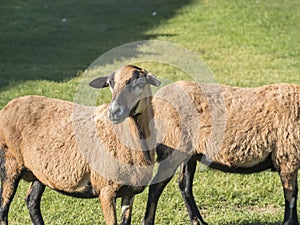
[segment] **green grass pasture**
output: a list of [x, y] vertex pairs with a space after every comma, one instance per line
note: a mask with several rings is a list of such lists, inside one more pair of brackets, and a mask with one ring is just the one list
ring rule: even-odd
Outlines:
[[[119, 1], [115, 0], [67, 0], [61, 1], [11, 0], [0, 2], [0, 109], [15, 97], [32, 94], [43, 95], [72, 101], [82, 73], [95, 59], [111, 49], [130, 42], [144, 40], [159, 40], [171, 42], [187, 48], [204, 61], [214, 74], [217, 83], [246, 87], [253, 87], [266, 84], [284, 82], [300, 84], [300, 0], [166, 0], [162, 1], [130, 0]], [[201, 168], [197, 172], [194, 184], [195, 197], [204, 217], [210, 224], [225, 225], [278, 225], [282, 223], [284, 207], [283, 193], [278, 174], [269, 172], [265, 172], [246, 176], [229, 174]], [[42, 200], [42, 210], [46, 224], [80, 224], [84, 225], [104, 224], [104, 220], [98, 200], [82, 200], [64, 196], [47, 188]], [[156, 225], [176, 224], [181, 225], [189, 223], [186, 210], [177, 187], [177, 175], [166, 188], [159, 202]], [[22, 181], [11, 207], [9, 218], [11, 224], [19, 225], [30, 224], [30, 219], [24, 201], [28, 184]], [[175, 68], [157, 63], [138, 63], [159, 76], [170, 80], [191, 79], [188, 75]], [[132, 224], [139, 224], [145, 210], [147, 195], [146, 191], [136, 197]], [[109, 92], [105, 89], [98, 103], [108, 102], [110, 98]]]

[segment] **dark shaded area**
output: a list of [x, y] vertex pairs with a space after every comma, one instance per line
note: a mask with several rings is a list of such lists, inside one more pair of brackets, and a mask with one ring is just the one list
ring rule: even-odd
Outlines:
[[85, 1], [81, 0], [51, 1], [37, 1], [14, 0], [0, 2], [0, 90], [12, 83], [29, 80], [42, 79], [57, 81], [62, 81], [76, 76], [78, 72], [85, 69], [98, 57], [107, 51], [120, 45], [136, 41], [154, 39], [158, 36], [167, 34], [145, 35], [146, 31], [162, 23], [173, 16], [178, 9], [191, 2], [191, 0], [167, 0], [163, 1], [155, 0], [150, 1], [132, 0], [121, 1], [113, 0], [97, 0]]
[[[280, 225], [283, 223], [281, 222], [270, 222], [256, 221], [252, 222], [254, 221], [250, 222], [240, 223], [239, 224], [244, 225]], [[226, 225], [236, 225], [237, 223], [235, 222], [231, 222], [233, 223], [226, 223]]]
[[221, 164], [217, 162], [214, 162], [206, 156], [201, 154], [194, 157], [198, 160], [202, 162], [202, 163], [210, 168], [219, 170], [224, 172], [242, 174], [249, 174], [261, 172], [266, 170], [271, 169], [271, 171], [277, 171], [277, 170], [274, 165], [272, 159], [272, 155], [270, 154], [265, 161], [261, 162], [256, 165], [252, 167], [231, 167], [224, 165]]

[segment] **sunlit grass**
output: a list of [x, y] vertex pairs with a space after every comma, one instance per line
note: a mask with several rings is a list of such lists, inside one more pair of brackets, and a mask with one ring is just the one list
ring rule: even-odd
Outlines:
[[[83, 72], [99, 56], [110, 49], [132, 41], [153, 39], [167, 41], [180, 45], [190, 50], [210, 68], [217, 83], [237, 86], [250, 87], [282, 82], [300, 84], [300, 6], [298, 1], [262, 0], [233, 1], [203, 0], [186, 1], [170, 0], [161, 2], [127, 1], [122, 3], [115, 1], [55, 1], [49, 2], [12, 0], [0, 3], [0, 23], [1, 27], [0, 42], [0, 108], [12, 99], [23, 95], [36, 94], [73, 101]], [[194, 183], [195, 198], [204, 217], [210, 224], [229, 225], [278, 225], [282, 223], [284, 207], [283, 193], [278, 174], [267, 172], [244, 176], [229, 174], [211, 170], [197, 171]], [[42, 210], [46, 224], [104, 224], [103, 214], [97, 199], [85, 200], [66, 197], [47, 188], [42, 201]], [[161, 225], [172, 224], [189, 224], [188, 215], [178, 189], [175, 176], [164, 192], [160, 200], [155, 223]], [[9, 216], [10, 222], [17, 225], [31, 224], [24, 200], [28, 184], [22, 181], [12, 204]], [[182, 79], [193, 80], [191, 76], [178, 69], [161, 63], [147, 62], [138, 63], [163, 80], [163, 84]], [[132, 224], [139, 224], [145, 211], [147, 196], [146, 191], [136, 197]], [[98, 101], [98, 105], [109, 101], [111, 97], [109, 90], [101, 90]], [[117, 212], [120, 216], [120, 206]]]

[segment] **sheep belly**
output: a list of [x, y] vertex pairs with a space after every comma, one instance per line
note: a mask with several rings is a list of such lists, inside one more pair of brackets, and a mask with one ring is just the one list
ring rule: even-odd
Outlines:
[[[25, 144], [22, 152], [24, 160], [25, 167], [29, 169], [40, 181], [51, 188], [67, 192], [79, 192], [85, 189], [90, 182], [90, 172], [89, 167], [78, 148], [77, 143], [73, 134], [72, 127], [68, 121], [62, 121], [63, 119], [59, 122], [64, 124], [60, 124], [53, 122], [53, 126], [49, 125], [47, 130], [39, 127], [35, 127], [35, 130], [38, 135], [35, 138], [35, 140], [30, 139], [30, 130], [23, 130], [23, 134]], [[25, 157], [29, 155], [33, 157]]]
[[214, 151], [214, 156], [215, 160], [219, 162], [229, 166], [240, 167], [253, 167], [262, 162], [266, 160], [267, 158], [275, 148], [275, 131], [271, 130], [268, 130], [264, 132], [263, 128], [261, 129], [256, 126], [251, 127], [247, 130], [243, 129], [241, 126], [237, 125], [234, 129], [228, 129], [224, 135], [224, 139], [220, 147], [217, 151], [208, 149], [209, 155]]
[[73, 152], [55, 152], [47, 151], [47, 155], [40, 149], [31, 149], [31, 151], [35, 157], [27, 158], [24, 163], [27, 169], [31, 171], [37, 179], [46, 185], [53, 189], [68, 192], [80, 192], [86, 189], [86, 188], [90, 183], [90, 172], [88, 167], [82, 158], [80, 154], [75, 151]]

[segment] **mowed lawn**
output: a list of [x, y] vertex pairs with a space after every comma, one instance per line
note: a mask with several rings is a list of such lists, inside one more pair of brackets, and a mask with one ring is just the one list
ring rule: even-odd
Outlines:
[[[37, 1], [11, 0], [0, 2], [0, 108], [15, 97], [32, 94], [43, 95], [73, 101], [82, 73], [93, 61], [106, 52], [123, 44], [143, 40], [156, 40], [167, 41], [186, 48], [202, 59], [212, 72], [217, 83], [246, 87], [254, 87], [267, 84], [283, 82], [300, 84], [300, 5], [298, 0], [166, 0], [141, 1], [137, 0], [118, 1], [114, 0], [93, 0]], [[283, 193], [279, 177], [276, 173], [268, 172], [249, 175], [234, 175], [211, 170], [199, 165], [194, 183], [195, 196], [199, 207], [205, 219], [209, 224], [228, 225], [282, 225], [284, 207]], [[85, 200], [66, 197], [47, 188], [42, 200], [42, 211], [46, 224], [80, 224], [84, 225], [104, 224], [103, 214], [97, 199]], [[160, 200], [157, 211], [156, 224], [189, 224], [188, 215], [177, 186], [177, 174], [167, 187]], [[31, 223], [24, 200], [29, 184], [22, 181], [11, 207], [9, 218], [11, 224], [22, 225]], [[193, 79], [176, 68], [158, 63], [142, 63], [137, 63], [160, 77], [174, 81], [182, 78]], [[140, 224], [146, 207], [147, 190], [136, 197], [132, 224]], [[109, 91], [105, 89], [100, 96], [99, 103], [108, 102], [111, 97]], [[120, 206], [117, 212], [120, 216]]]

